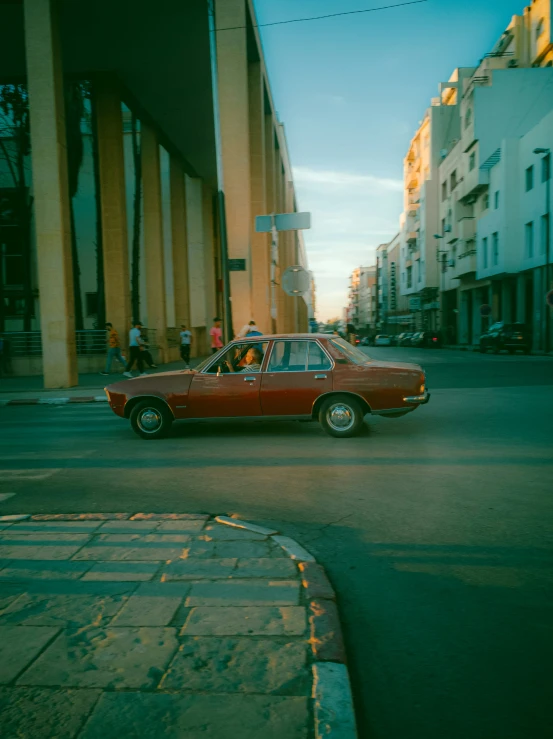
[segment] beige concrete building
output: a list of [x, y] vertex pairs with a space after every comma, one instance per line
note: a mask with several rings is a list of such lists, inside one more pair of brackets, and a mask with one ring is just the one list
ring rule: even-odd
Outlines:
[[253, 317], [264, 332], [308, 330], [308, 300], [285, 297], [279, 285], [281, 272], [292, 263], [308, 264], [301, 235], [286, 233], [280, 240], [275, 285], [271, 285], [270, 235], [254, 233], [255, 215], [298, 209], [283, 126], [277, 118], [251, 0], [157, 0], [154, 13], [148, 0], [24, 0], [0, 4], [0, 102], [6, 111], [0, 124], [0, 195], [3, 205], [0, 232], [3, 259], [0, 269], [0, 331], [10, 338], [14, 373], [43, 373], [45, 387], [66, 387], [76, 384], [78, 370], [100, 369], [105, 345], [103, 322], [108, 319], [125, 338], [133, 318], [142, 320], [161, 361], [177, 358], [176, 329], [183, 323], [193, 329], [195, 354], [206, 353], [213, 316], [224, 316], [227, 338]]

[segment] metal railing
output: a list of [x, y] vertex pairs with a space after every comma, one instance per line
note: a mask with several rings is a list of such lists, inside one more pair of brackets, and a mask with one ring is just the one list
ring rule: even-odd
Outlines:
[[[40, 331], [18, 332], [0, 332], [4, 342], [4, 353], [11, 357], [42, 357], [42, 339]], [[87, 329], [75, 331], [76, 352], [78, 356], [102, 355], [106, 353], [108, 346], [108, 334], [105, 330]], [[152, 348], [157, 348], [157, 334], [156, 329], [142, 328], [142, 336], [145, 342]], [[178, 346], [179, 336], [179, 329], [171, 328], [166, 330], [168, 339], [170, 346]], [[127, 337], [120, 337], [124, 348], [127, 344]]]
[[4, 343], [4, 353], [10, 357], [31, 356], [42, 356], [42, 340], [40, 331], [32, 331], [28, 332], [2, 332], [2, 336]]

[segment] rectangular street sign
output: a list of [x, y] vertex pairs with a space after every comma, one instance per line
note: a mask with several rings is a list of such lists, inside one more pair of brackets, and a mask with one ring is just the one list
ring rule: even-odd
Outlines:
[[[275, 214], [274, 218], [277, 231], [300, 230], [311, 228], [311, 213], [307, 212], [293, 213]], [[255, 223], [255, 230], [259, 233], [267, 233], [271, 231], [272, 225], [272, 215], [256, 216]]]
[[228, 259], [228, 267], [229, 271], [246, 271], [246, 259]]

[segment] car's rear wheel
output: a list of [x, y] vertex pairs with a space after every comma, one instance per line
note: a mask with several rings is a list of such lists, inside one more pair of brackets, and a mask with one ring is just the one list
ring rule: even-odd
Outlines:
[[345, 438], [354, 436], [358, 434], [362, 426], [365, 413], [359, 402], [354, 399], [347, 396], [337, 396], [331, 397], [322, 404], [319, 414], [319, 420], [325, 432], [332, 436]]
[[135, 405], [130, 414], [130, 420], [133, 430], [140, 436], [145, 439], [153, 439], [165, 437], [170, 429], [173, 419], [172, 415], [167, 407], [162, 401], [150, 400], [145, 400]]

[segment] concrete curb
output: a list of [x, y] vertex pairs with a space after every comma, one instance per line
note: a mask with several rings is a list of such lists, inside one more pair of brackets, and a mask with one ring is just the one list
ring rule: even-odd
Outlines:
[[335, 594], [323, 567], [317, 563], [312, 555], [293, 539], [279, 535], [278, 531], [232, 517], [203, 514], [160, 514], [138, 512], [130, 513], [15, 514], [0, 516], [0, 523], [6, 524], [27, 521], [78, 521], [147, 520], [212, 519], [218, 523], [266, 535], [282, 548], [297, 565], [302, 576], [302, 602], [306, 605], [309, 615], [310, 633], [309, 640], [312, 656], [311, 669], [313, 677], [312, 692], [312, 703], [315, 739], [357, 739], [356, 725], [352, 694]]
[[50, 397], [34, 398], [0, 399], [0, 406], [42, 405], [54, 405], [77, 404], [102, 403], [107, 403], [107, 396], [76, 396], [74, 397]]
[[276, 543], [297, 563], [301, 573], [304, 599], [309, 606], [310, 640], [313, 661], [312, 665], [313, 683], [312, 695], [315, 739], [356, 739], [357, 735], [354, 708], [345, 650], [335, 593], [323, 567], [317, 563], [314, 557], [296, 541], [277, 532], [236, 518], [218, 516], [214, 519], [220, 523], [266, 534]]

